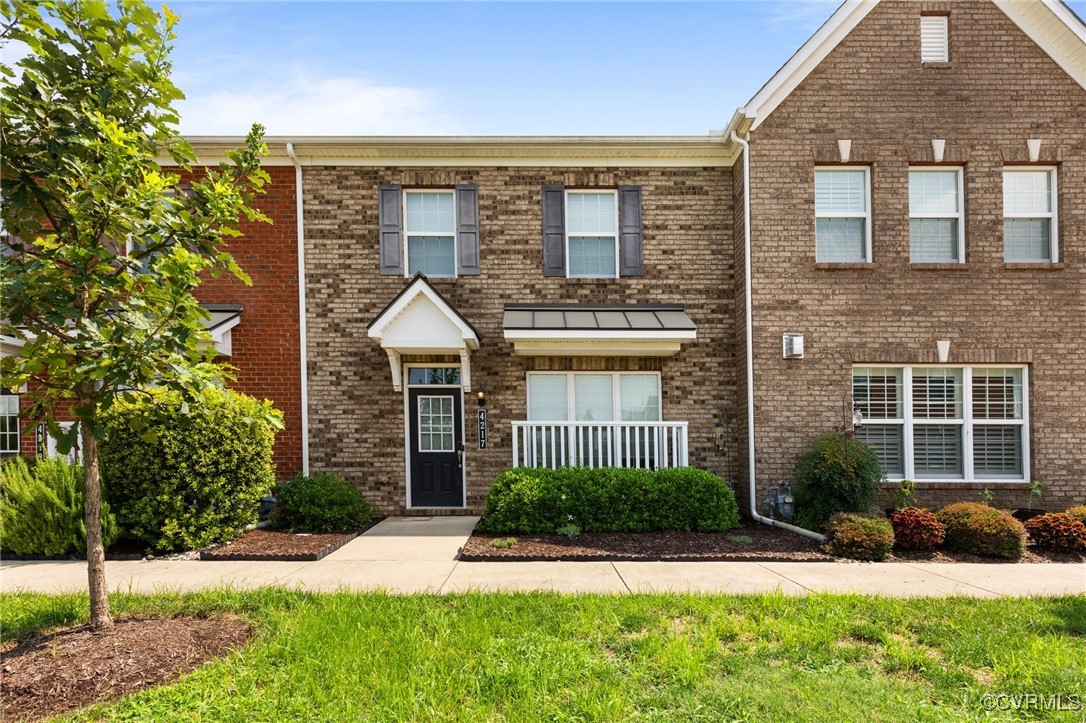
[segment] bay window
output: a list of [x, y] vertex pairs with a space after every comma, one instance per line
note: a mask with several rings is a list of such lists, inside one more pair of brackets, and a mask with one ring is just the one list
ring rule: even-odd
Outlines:
[[855, 408], [863, 414], [864, 421], [855, 434], [874, 449], [888, 479], [991, 481], [1028, 480], [1027, 375], [1026, 367], [891, 367], [869, 366], [853, 368], [853, 396]]

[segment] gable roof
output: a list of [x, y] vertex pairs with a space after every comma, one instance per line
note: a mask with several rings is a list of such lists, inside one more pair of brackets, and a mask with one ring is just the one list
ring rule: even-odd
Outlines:
[[425, 297], [458, 329], [469, 348], [476, 349], [483, 336], [459, 310], [454, 306], [436, 289], [425, 275], [419, 271], [397, 296], [393, 298], [369, 325], [367, 333], [370, 337], [380, 341], [386, 331], [396, 319], [416, 298]]
[[[815, 33], [732, 118], [728, 130], [743, 134], [758, 127], [878, 4], [881, 0], [846, 0]], [[990, 0], [1082, 87], [1086, 90], [1086, 24], [1061, 0]]]

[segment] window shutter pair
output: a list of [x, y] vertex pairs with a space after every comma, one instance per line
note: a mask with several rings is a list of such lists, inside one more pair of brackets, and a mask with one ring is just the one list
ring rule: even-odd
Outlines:
[[[619, 276], [640, 276], [644, 275], [642, 215], [642, 194], [640, 186], [618, 186], [618, 206], [619, 226], [618, 233], [619, 255]], [[544, 185], [542, 189], [543, 217], [543, 276], [566, 276], [565, 239], [565, 188], [560, 185]]]
[[[385, 275], [404, 275], [404, 263], [402, 189], [401, 185], [379, 185], [378, 192], [380, 255], [380, 274]], [[480, 275], [480, 252], [478, 190], [475, 184], [462, 184], [455, 187], [455, 198], [457, 229], [457, 275]]]

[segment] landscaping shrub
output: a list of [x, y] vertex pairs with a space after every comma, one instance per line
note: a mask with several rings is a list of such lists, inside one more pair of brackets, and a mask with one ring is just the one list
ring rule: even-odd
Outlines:
[[975, 554], [994, 556], [1012, 559], [1020, 556], [1026, 544], [1026, 532], [1022, 524], [1009, 513], [980, 503], [962, 502], [949, 505], [940, 510], [936, 516], [946, 529], [944, 544], [948, 548]]
[[836, 431], [821, 433], [812, 440], [809, 450], [796, 462], [792, 478], [797, 510], [796, 517], [797, 524], [811, 530], [823, 531], [831, 517], [840, 512], [870, 513], [876, 509], [877, 495], [883, 475], [874, 451], [859, 439]]
[[907, 507], [893, 511], [889, 518], [893, 528], [896, 548], [907, 550], [932, 550], [943, 543], [946, 530], [933, 513], [926, 509], [911, 507]]
[[[84, 495], [84, 475], [82, 467], [63, 458], [40, 460], [31, 469], [22, 458], [17, 457], [0, 464], [0, 548], [5, 552], [18, 555], [51, 556], [86, 553], [86, 537]], [[108, 505], [103, 503], [101, 514], [104, 544], [108, 548], [118, 537], [117, 523]]]
[[895, 542], [894, 530], [889, 520], [884, 518], [852, 513], [841, 513], [831, 518], [826, 528], [827, 541], [826, 546], [827, 551], [834, 556], [867, 561], [882, 561], [888, 556]]
[[490, 489], [483, 518], [479, 525], [480, 531], [499, 533], [554, 533], [560, 528], [576, 525], [584, 532], [700, 531], [720, 531], [739, 527], [738, 509], [733, 492], [725, 480], [708, 471], [692, 468], [665, 469], [654, 471], [639, 469], [567, 467], [555, 469], [516, 468], [500, 474]]
[[[161, 393], [117, 403], [101, 414], [105, 432], [100, 447], [105, 492], [123, 529], [156, 552], [200, 548], [236, 538], [246, 525], [256, 521], [260, 498], [270, 491], [275, 481], [272, 454], [275, 432], [282, 426], [281, 415], [270, 403], [228, 390], [209, 390], [202, 405], [185, 405], [176, 393]], [[147, 418], [155, 420], [149, 427], [144, 424]]]
[[1069, 508], [1066, 513], [1073, 518], [1086, 525], [1086, 504]]
[[1086, 524], [1065, 513], [1051, 513], [1032, 518], [1027, 521], [1024, 526], [1033, 544], [1040, 548], [1061, 551], [1073, 551], [1086, 550]]
[[316, 473], [311, 475], [298, 475], [286, 482], [275, 487], [274, 492], [277, 501], [272, 516], [273, 523], [279, 527], [289, 528], [297, 532], [320, 533], [358, 528], [369, 524], [374, 514], [369, 503], [354, 486], [342, 480], [334, 473]]

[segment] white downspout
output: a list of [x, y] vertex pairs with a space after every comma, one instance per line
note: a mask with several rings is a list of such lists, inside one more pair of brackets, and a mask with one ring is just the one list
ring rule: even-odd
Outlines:
[[305, 265], [302, 167], [297, 157], [292, 143], [287, 142], [286, 151], [295, 168], [296, 218], [297, 242], [299, 324], [300, 344], [300, 388], [302, 455], [302, 473], [309, 475], [309, 425], [308, 402], [306, 295], [305, 286]]
[[744, 254], [747, 388], [748, 471], [749, 483], [750, 516], [756, 521], [793, 532], [820, 542], [825, 542], [825, 536], [784, 522], [763, 516], [757, 511], [755, 437], [754, 386], [752, 287], [752, 268], [750, 180], [750, 148], [748, 142], [732, 130], [731, 140], [741, 145], [743, 149], [744, 199]]

